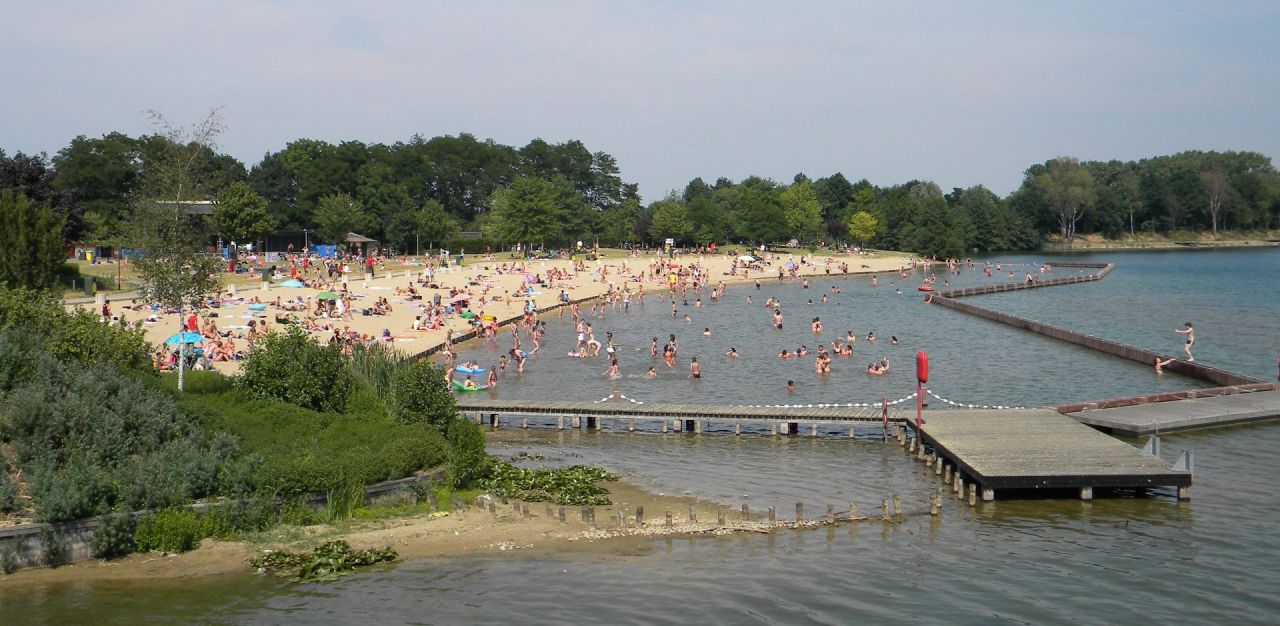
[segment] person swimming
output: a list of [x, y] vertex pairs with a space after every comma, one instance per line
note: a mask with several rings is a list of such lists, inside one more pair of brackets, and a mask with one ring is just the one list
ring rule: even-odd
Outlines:
[[651, 378], [657, 376], [657, 373], [655, 367], [651, 366], [648, 370], [646, 374], [646, 376]]
[[795, 390], [795, 385], [794, 380], [788, 380], [787, 383], [787, 391], [790, 392], [794, 392]]
[[728, 351], [724, 354], [728, 357], [737, 358], [739, 355], [735, 347], [730, 347]]
[[1176, 361], [1176, 358], [1170, 358], [1163, 360], [1158, 356], [1154, 358], [1154, 367], [1155, 373], [1160, 374], [1164, 373], [1162, 368], [1175, 361]]
[[783, 349], [777, 356], [778, 359], [788, 359], [793, 358], [793, 355], [789, 353], [788, 349]]

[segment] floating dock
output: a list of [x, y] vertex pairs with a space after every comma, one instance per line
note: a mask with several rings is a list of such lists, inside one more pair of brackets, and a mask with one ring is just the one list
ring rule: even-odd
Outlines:
[[1084, 424], [1112, 433], [1133, 436], [1174, 432], [1193, 429], [1280, 419], [1280, 391], [1260, 391], [1260, 392], [1204, 397], [1068, 412], [1064, 414]]
[[1092, 499], [1094, 488], [1133, 488], [1176, 487], [1180, 499], [1188, 498], [1192, 479], [1190, 453], [1185, 453], [1177, 469], [1158, 457], [1158, 443], [1143, 451], [1050, 409], [952, 410], [926, 412], [921, 435], [924, 446], [920, 451], [933, 448], [938, 474], [955, 472], [957, 481], [967, 481], [987, 501], [994, 499], [996, 490], [1078, 489], [1082, 499]]

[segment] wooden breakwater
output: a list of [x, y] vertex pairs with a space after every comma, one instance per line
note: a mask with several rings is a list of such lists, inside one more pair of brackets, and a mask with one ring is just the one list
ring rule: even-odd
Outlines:
[[[1054, 268], [1098, 269], [1096, 273], [1017, 283], [1004, 283], [971, 288], [955, 289], [936, 293], [931, 302], [945, 307], [1122, 358], [1151, 366], [1156, 358], [1167, 355], [1010, 314], [989, 309], [960, 299], [971, 296], [1010, 291], [1093, 282], [1104, 278], [1115, 268], [1115, 264], [1059, 263]], [[1199, 363], [1178, 360], [1166, 365], [1165, 369], [1226, 388], [1239, 387], [1235, 392], [1270, 389], [1271, 385], [1263, 380]], [[1221, 395], [1233, 391], [1211, 390], [1198, 390], [1207, 395]], [[1197, 396], [1171, 397], [1167, 399], [1178, 399]]]

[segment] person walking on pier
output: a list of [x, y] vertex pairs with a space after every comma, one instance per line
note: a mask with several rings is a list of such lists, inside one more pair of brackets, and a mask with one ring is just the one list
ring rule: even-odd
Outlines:
[[1174, 332], [1185, 335], [1184, 352], [1187, 356], [1187, 362], [1194, 362], [1194, 358], [1191, 352], [1192, 345], [1194, 344], [1194, 330], [1191, 322], [1186, 322], [1184, 329], [1175, 329]]

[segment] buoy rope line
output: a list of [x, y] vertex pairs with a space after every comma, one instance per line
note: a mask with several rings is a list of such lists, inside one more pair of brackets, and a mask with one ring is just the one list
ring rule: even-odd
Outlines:
[[950, 405], [963, 408], [978, 409], [1024, 409], [1027, 407], [1002, 405], [985, 405], [969, 404], [957, 402], [942, 397], [936, 394], [931, 390], [926, 389], [926, 393], [936, 399]]
[[[896, 400], [885, 402], [845, 403], [790, 404], [744, 405], [737, 405], [749, 408], [839, 408], [845, 407], [850, 408], [867, 408], [898, 405], [916, 397], [917, 393], [913, 392], [907, 396]], [[616, 400], [624, 400], [642, 406], [645, 402], [630, 398], [622, 394], [610, 395], [594, 402], [601, 403]], [[999, 407], [1003, 409], [1012, 407]]]

